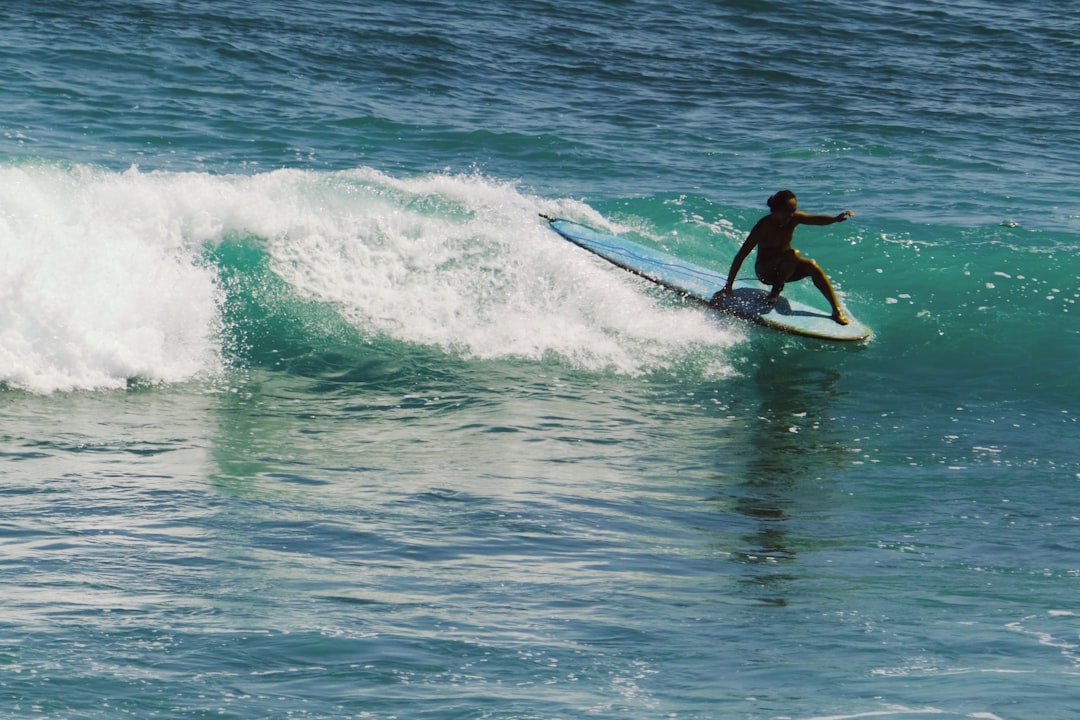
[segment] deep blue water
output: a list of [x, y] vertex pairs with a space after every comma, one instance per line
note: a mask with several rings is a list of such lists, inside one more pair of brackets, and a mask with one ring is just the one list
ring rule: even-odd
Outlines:
[[[1080, 96], [1071, 69], [1080, 48], [1080, 13], [1071, 3], [691, 2], [166, 2], [8, 3], [0, 11], [0, 383], [0, 717], [469, 718], [1073, 718], [1080, 665], [1080, 479], [1078, 339]], [[850, 311], [876, 331], [855, 348], [783, 336], [693, 307], [568, 245], [543, 225], [541, 211], [590, 223], [723, 271], [774, 191], [790, 186], [808, 212], [855, 211], [847, 224], [799, 229], [795, 245], [827, 269]], [[802, 301], [821, 302], [805, 281], [785, 291]]]

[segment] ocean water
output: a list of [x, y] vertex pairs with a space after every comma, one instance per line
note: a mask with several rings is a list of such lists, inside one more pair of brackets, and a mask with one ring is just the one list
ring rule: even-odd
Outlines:
[[[0, 718], [742, 719], [957, 718], [1012, 720], [1074, 718], [1080, 710], [1080, 324], [1080, 95], [1072, 68], [1080, 49], [1080, 9], [1065, 0], [919, 2], [723, 0], [251, 2], [7, 2], [0, 11], [0, 592]], [[561, 241], [537, 216], [541, 212], [590, 223], [722, 271], [777, 189], [792, 188], [808, 212], [856, 212], [846, 224], [799, 229], [795, 245], [827, 269], [850, 312], [875, 330], [870, 342], [844, 346], [780, 335], [690, 305]], [[810, 303], [821, 299], [806, 281], [785, 292]]]

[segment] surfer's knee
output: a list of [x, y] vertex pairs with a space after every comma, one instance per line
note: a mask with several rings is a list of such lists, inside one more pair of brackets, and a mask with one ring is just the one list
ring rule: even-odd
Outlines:
[[799, 267], [808, 275], [813, 274], [823, 273], [821, 268], [813, 259], [799, 256], [797, 262]]
[[829, 281], [827, 276], [824, 271], [815, 261], [808, 259], [802, 259], [802, 266], [806, 275], [812, 278], [815, 283], [823, 282], [828, 283]]

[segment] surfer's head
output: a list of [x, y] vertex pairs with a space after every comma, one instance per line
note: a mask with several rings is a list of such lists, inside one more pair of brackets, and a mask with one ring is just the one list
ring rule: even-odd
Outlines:
[[768, 199], [767, 204], [772, 212], [787, 215], [794, 214], [797, 208], [797, 200], [795, 194], [789, 190], [780, 190]]

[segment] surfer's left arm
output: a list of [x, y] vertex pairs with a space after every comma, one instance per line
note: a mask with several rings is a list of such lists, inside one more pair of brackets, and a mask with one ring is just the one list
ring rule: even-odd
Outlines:
[[850, 210], [846, 210], [836, 215], [814, 215], [797, 211], [795, 215], [796, 223], [801, 224], [823, 226], [845, 221], [855, 214]]

